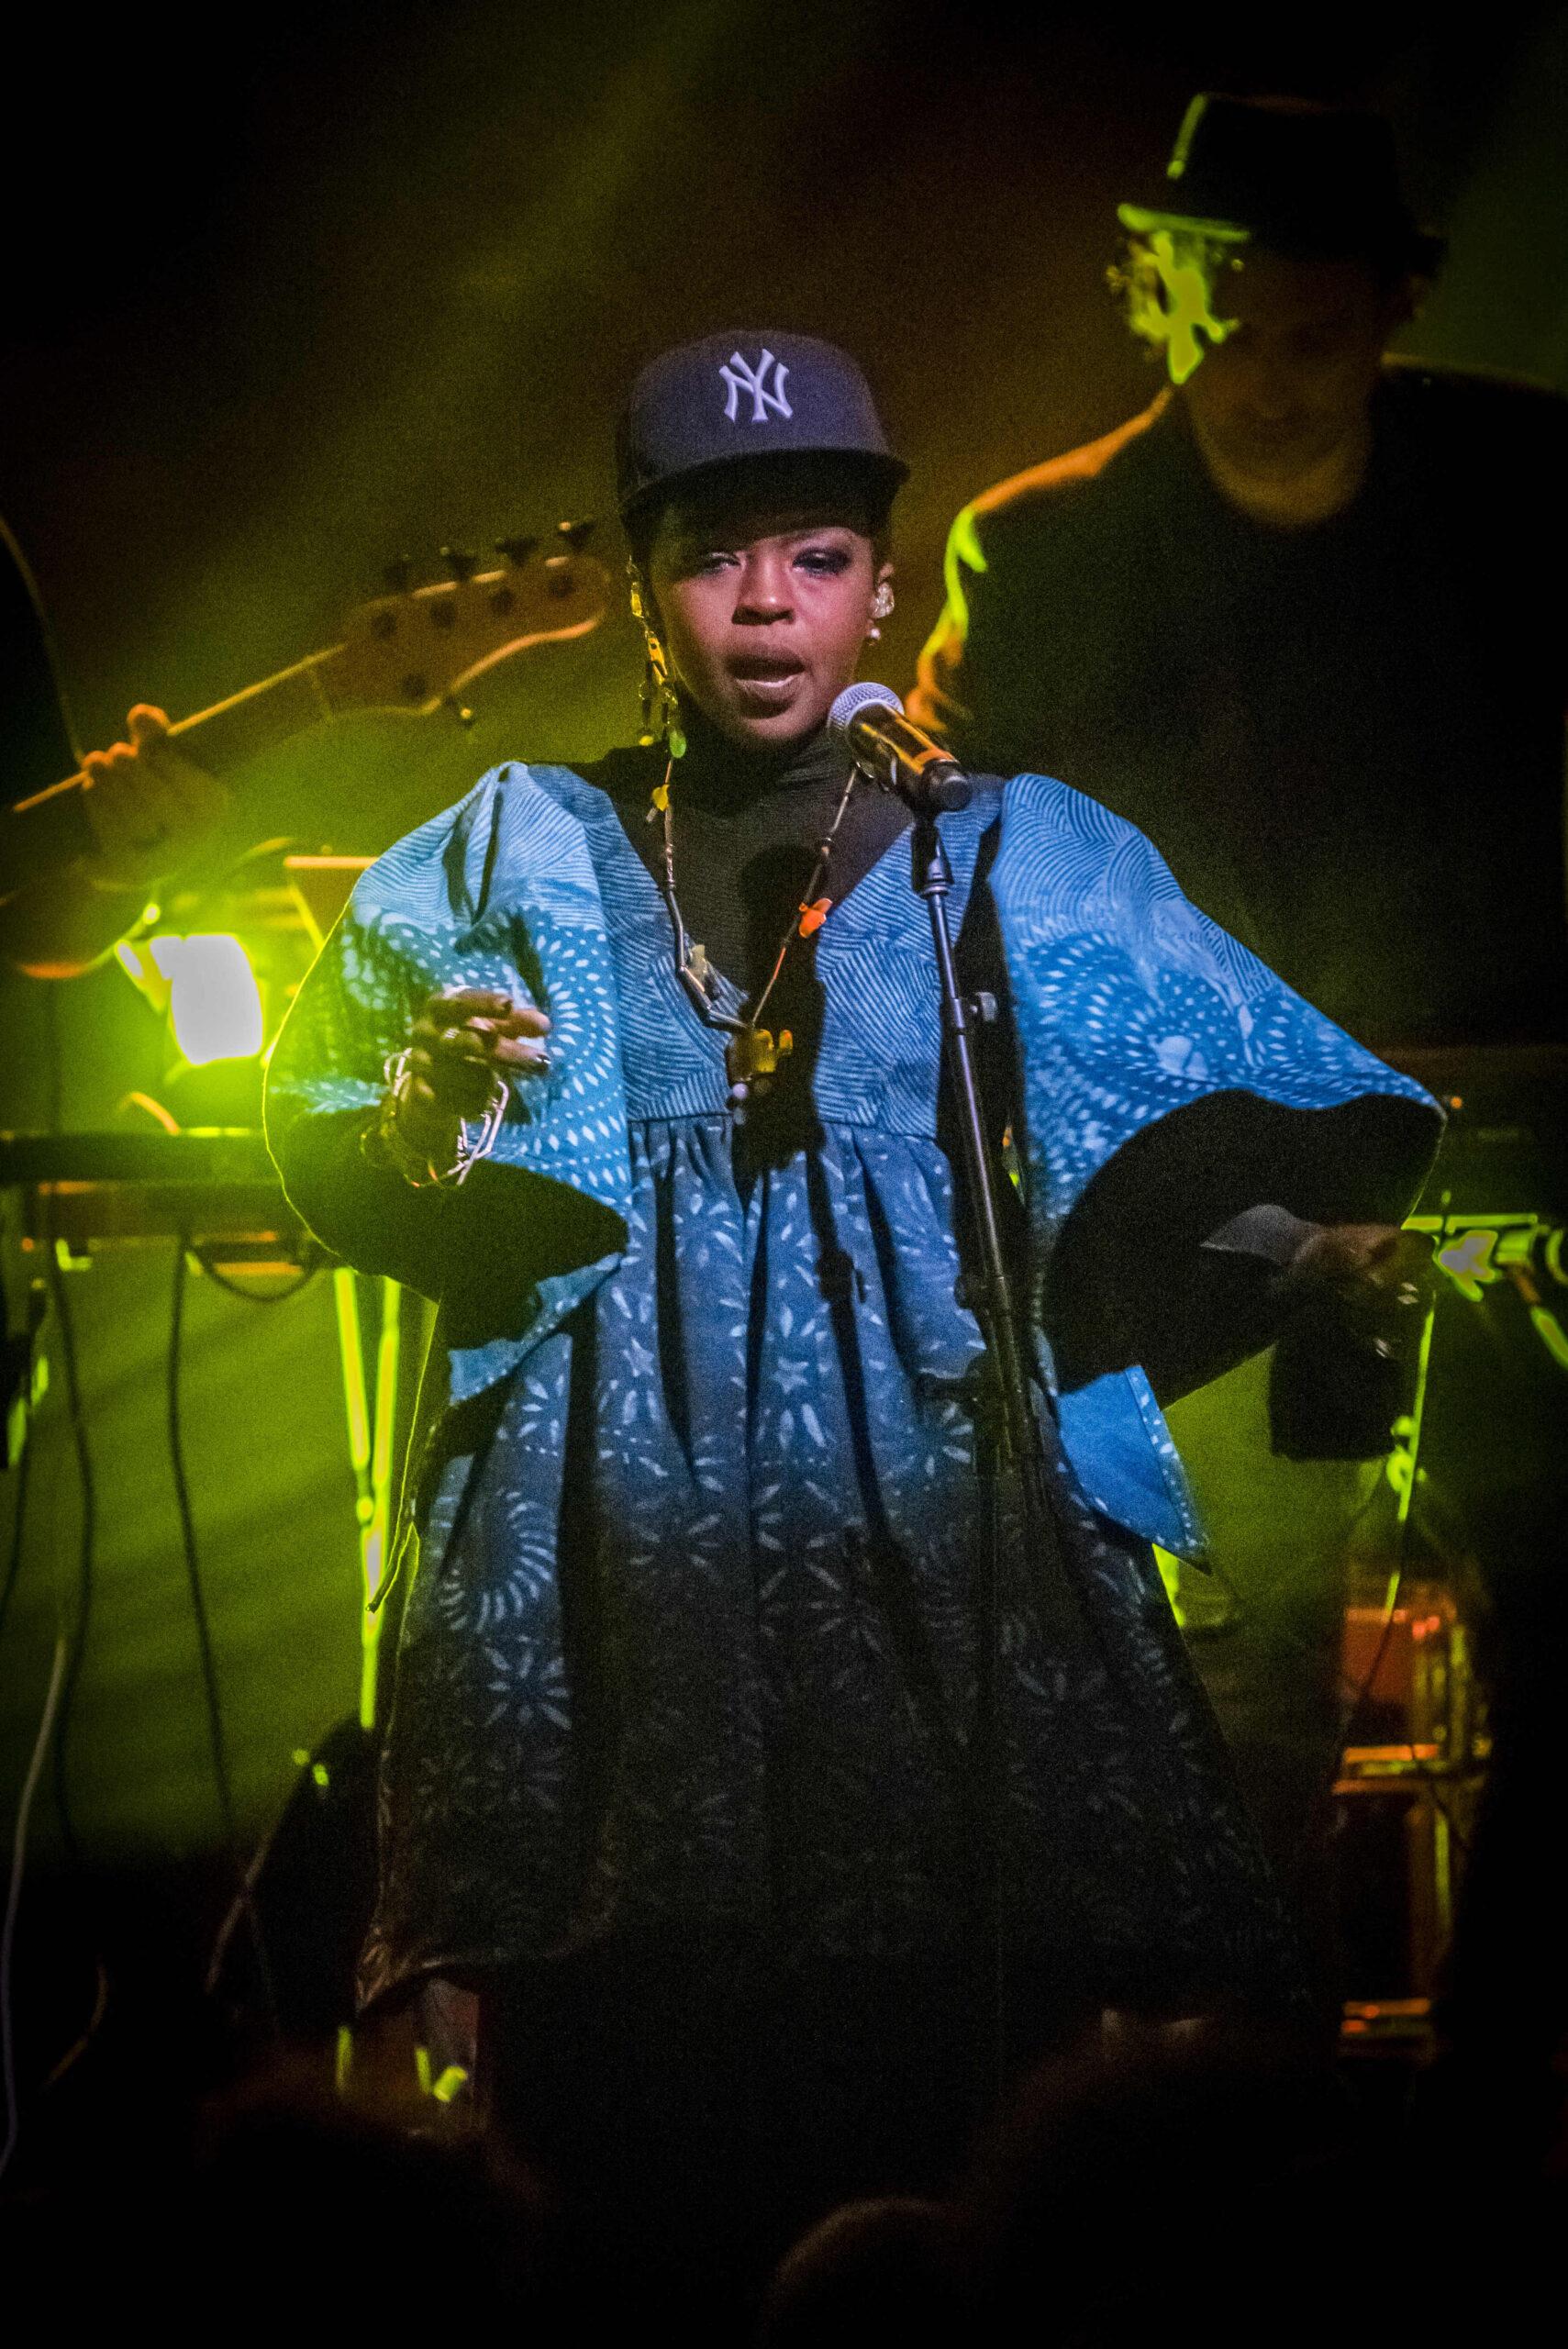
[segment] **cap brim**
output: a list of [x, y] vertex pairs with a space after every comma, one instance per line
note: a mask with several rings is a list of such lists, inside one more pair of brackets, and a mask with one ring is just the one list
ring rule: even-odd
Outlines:
[[677, 495], [694, 484], [713, 483], [725, 474], [761, 471], [783, 466], [804, 467], [821, 461], [856, 470], [873, 482], [889, 501], [909, 476], [909, 465], [890, 453], [872, 451], [862, 449], [824, 447], [808, 449], [775, 449], [708, 458], [648, 483], [618, 502], [618, 511], [623, 523]]
[[1119, 224], [1131, 234], [1141, 236], [1162, 228], [1179, 230], [1220, 243], [1238, 245], [1251, 242], [1286, 255], [1330, 258], [1341, 255], [1403, 251], [1406, 267], [1416, 275], [1431, 274], [1440, 264], [1447, 248], [1444, 239], [1402, 219], [1387, 220], [1385, 239], [1368, 228], [1362, 215], [1335, 224], [1320, 213], [1299, 219], [1258, 217], [1248, 224], [1192, 210], [1123, 203], [1116, 207]]
[[1118, 220], [1133, 234], [1146, 234], [1160, 228], [1178, 228], [1210, 237], [1218, 241], [1243, 242], [1261, 233], [1256, 229], [1231, 220], [1217, 219], [1181, 210], [1141, 206], [1125, 203], [1118, 206]]

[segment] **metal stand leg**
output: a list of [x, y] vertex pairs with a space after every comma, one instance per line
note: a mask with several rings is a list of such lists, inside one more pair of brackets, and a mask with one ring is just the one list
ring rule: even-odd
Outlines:
[[933, 813], [917, 811], [912, 840], [912, 886], [927, 904], [940, 978], [947, 1072], [959, 1128], [963, 1174], [977, 1242], [977, 1264], [965, 1290], [985, 1341], [976, 1443], [985, 1530], [975, 1563], [974, 1598], [977, 1679], [973, 1752], [977, 1816], [977, 1944], [984, 1954], [983, 2008], [986, 2042], [978, 2085], [984, 2103], [992, 2104], [1004, 2080], [1007, 2038], [1005, 1983], [1006, 1946], [1006, 1910], [999, 1838], [1006, 1795], [1006, 1765], [999, 1698], [999, 1623], [1005, 1477], [1016, 1484], [1026, 1561], [1038, 1572], [1043, 1620], [1059, 1619], [1066, 1593], [1045, 1581], [1045, 1570], [1056, 1548], [1049, 1508], [1045, 1458], [1004, 1256], [993, 1163], [986, 1134], [973, 1052], [973, 1029], [996, 1016], [994, 999], [960, 991], [946, 906], [953, 874]]
[[363, 1588], [361, 1637], [361, 1659], [359, 1721], [368, 1734], [375, 1726], [379, 1647], [383, 1619], [376, 1603], [386, 1572], [391, 1514], [401, 1328], [402, 1287], [391, 1277], [381, 1280], [381, 1312], [373, 1416], [366, 1384], [363, 1336], [356, 1275], [350, 1267], [339, 1265], [333, 1273], [350, 1458], [356, 1483], [356, 1514]]

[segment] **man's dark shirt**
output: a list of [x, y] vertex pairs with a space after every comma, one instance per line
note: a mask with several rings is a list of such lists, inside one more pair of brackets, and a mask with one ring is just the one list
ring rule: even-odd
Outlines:
[[1258, 524], [1220, 496], [1201, 462], [1180, 397], [1167, 395], [1112, 436], [995, 487], [958, 518], [949, 552], [950, 601], [923, 658], [916, 707], [976, 769], [1052, 773], [1133, 820], [1162, 848], [1185, 891], [1337, 1020], [1384, 1044], [1550, 1040], [1565, 1032], [1562, 812], [1568, 646], [1562, 547], [1568, 517], [1568, 407], [1552, 394], [1396, 366], [1378, 389], [1368, 479], [1352, 506], [1323, 524], [1292, 531]]

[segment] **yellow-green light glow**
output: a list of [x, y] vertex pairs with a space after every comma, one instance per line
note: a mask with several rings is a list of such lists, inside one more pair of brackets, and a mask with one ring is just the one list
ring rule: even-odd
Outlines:
[[334, 1268], [333, 1279], [340, 1347], [350, 1459], [359, 1489], [361, 1522], [368, 1522], [371, 1509], [361, 1505], [370, 1501], [369, 1476], [372, 1449], [363, 1354], [354, 1272], [344, 1264]]
[[1154, 1561], [1166, 1594], [1178, 1625], [1184, 1626], [1186, 1618], [1179, 1600], [1180, 1562], [1174, 1555], [1155, 1544], [1153, 1548]]
[[1207, 273], [1195, 261], [1179, 258], [1170, 231], [1159, 228], [1151, 235], [1149, 246], [1162, 294], [1167, 363], [1173, 383], [1179, 386], [1194, 373], [1208, 346], [1224, 341], [1235, 323], [1220, 319], [1211, 307]]
[[375, 1412], [370, 1474], [373, 1513], [361, 1547], [364, 1596], [361, 1633], [361, 1720], [367, 1731], [374, 1727], [380, 1635], [383, 1619], [379, 1609], [384, 1591], [394, 1502], [395, 1436], [401, 1337], [401, 1289], [395, 1281], [384, 1277], [381, 1286], [382, 1315], [377, 1360]]
[[[223, 1059], [251, 1057], [261, 1052], [263, 1041], [263, 1012], [256, 978], [242, 942], [234, 935], [212, 933], [182, 937], [161, 935], [149, 941], [147, 951], [155, 970], [170, 989], [169, 1016], [175, 1041], [187, 1063], [198, 1065]], [[121, 949], [118, 957], [133, 980], [141, 976], [134, 949]]]
[[378, 1611], [385, 1580], [394, 1501], [395, 1416], [401, 1332], [401, 1289], [396, 1282], [384, 1278], [381, 1284], [381, 1328], [376, 1357], [374, 1418], [373, 1426], [356, 1275], [341, 1265], [333, 1274], [351, 1464], [354, 1471], [364, 1602], [361, 1621], [361, 1721], [368, 1729], [374, 1724], [381, 1615]]
[[1530, 1319], [1533, 1326], [1554, 1360], [1564, 1369], [1568, 1369], [1568, 1337], [1556, 1315], [1545, 1307], [1538, 1305], [1530, 1308]]
[[943, 623], [926, 650], [931, 651], [951, 623], [961, 640], [966, 642], [969, 630], [969, 614], [965, 581], [966, 571], [981, 575], [989, 566], [980, 541], [974, 507], [962, 508], [951, 527], [944, 560], [944, 581], [948, 601]]
[[1171, 381], [1179, 387], [1192, 375], [1208, 349], [1227, 340], [1237, 321], [1219, 317], [1211, 305], [1211, 289], [1221, 260], [1235, 258], [1234, 249], [1248, 242], [1246, 231], [1224, 223], [1207, 222], [1170, 225], [1148, 211], [1124, 206], [1118, 209], [1122, 224], [1132, 232], [1126, 265], [1111, 273], [1112, 283], [1123, 293], [1129, 327], [1143, 340], [1164, 349]]

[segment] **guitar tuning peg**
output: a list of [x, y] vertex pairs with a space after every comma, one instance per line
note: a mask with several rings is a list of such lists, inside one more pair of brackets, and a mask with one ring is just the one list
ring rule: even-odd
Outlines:
[[476, 554], [450, 544], [443, 544], [439, 550], [440, 556], [453, 580], [460, 585], [466, 584], [479, 569], [480, 559]]
[[593, 519], [581, 519], [576, 521], [562, 520], [557, 527], [557, 536], [568, 551], [574, 553], [581, 551], [597, 527]]
[[499, 539], [495, 543], [495, 551], [506, 557], [515, 567], [522, 567], [539, 544], [538, 537], [523, 535], [513, 535]]
[[387, 563], [383, 570], [383, 578], [389, 592], [397, 596], [406, 594], [411, 584], [415, 567], [411, 558], [403, 556]]

